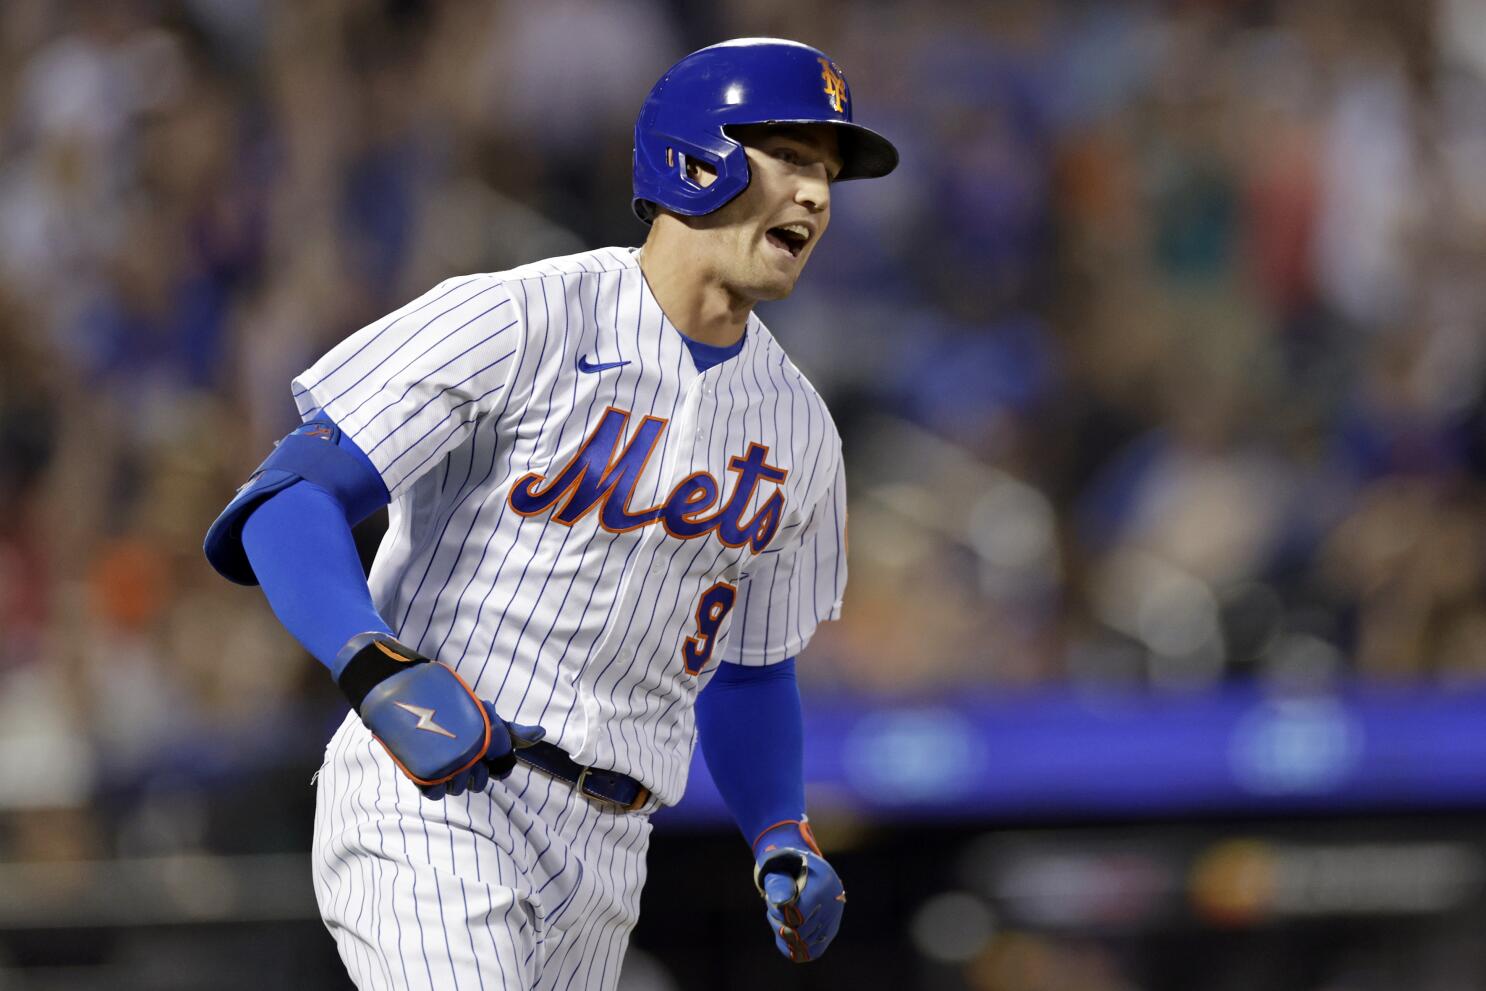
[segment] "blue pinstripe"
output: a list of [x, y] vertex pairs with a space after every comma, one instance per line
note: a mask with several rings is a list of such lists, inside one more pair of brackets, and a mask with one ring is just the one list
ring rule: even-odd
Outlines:
[[[389, 899], [389, 912], [394, 920], [396, 928], [396, 944], [399, 963], [402, 973], [404, 986], [410, 986], [406, 954], [404, 950], [404, 936], [400, 913], [397, 912], [397, 888], [403, 872], [397, 867], [398, 861], [391, 857], [387, 847], [386, 836], [382, 828], [382, 816], [378, 817], [377, 829], [381, 854], [393, 863], [393, 879], [388, 893]], [[382, 793], [383, 778], [377, 775], [377, 804], [379, 809], [384, 798]], [[374, 752], [372, 758], [375, 763]]]
[[[496, 462], [500, 459], [498, 445], [491, 444], [491, 464], [481, 482], [471, 485], [467, 483], [473, 472], [467, 473], [466, 486], [452, 504], [436, 539], [430, 543], [429, 560], [413, 594], [408, 596], [405, 610], [397, 626], [402, 636], [407, 637], [410, 615], [440, 550], [450, 546], [445, 537], [447, 530], [460, 510], [474, 493], [485, 487], [494, 475]], [[464, 540], [454, 546], [455, 550], [446, 582], [450, 579], [457, 564], [460, 550], [465, 546], [474, 527], [475, 517], [472, 518]], [[429, 618], [416, 642], [421, 644], [427, 635], [435, 610], [435, 606], [442, 594], [443, 588], [429, 602]], [[515, 392], [507, 392], [506, 401], [500, 412], [503, 417]], [[507, 474], [514, 459], [516, 449], [513, 445], [508, 455]], [[472, 445], [470, 453], [470, 466], [472, 470], [476, 451]], [[525, 357], [524, 352], [518, 360], [518, 370]], [[520, 419], [515, 428], [519, 430]]]
[[[375, 391], [370, 391], [356, 406], [342, 414], [348, 420], [355, 421], [361, 409], [376, 396], [382, 395], [394, 381], [422, 358], [434, 351], [445, 342], [465, 328], [502, 306], [512, 301], [507, 297], [471, 317], [461, 324], [457, 325], [390, 374]], [[423, 381], [447, 367], [459, 358], [514, 326], [515, 321], [511, 321], [487, 337], [468, 346], [462, 351], [445, 360], [442, 364], [430, 369], [408, 386], [400, 396], [390, 401], [370, 417], [365, 418], [369, 423], [408, 397], [413, 386]], [[478, 293], [476, 297], [501, 286], [501, 283], [496, 283]], [[440, 317], [469, 302], [465, 300]], [[421, 408], [410, 413], [406, 419], [411, 419]], [[416, 338], [417, 333], [405, 344]]]
[[[514, 349], [486, 365], [472, 372], [464, 378], [445, 386], [425, 400], [423, 404], [407, 413], [402, 423], [390, 430], [365, 453], [371, 454], [432, 403], [480, 375], [496, 367], [515, 354]], [[391, 408], [407, 399], [412, 390], [432, 377], [431, 373], [409, 383], [402, 394], [367, 419], [368, 424], [374, 423]], [[449, 360], [446, 365], [456, 360], [469, 350], [491, 341], [516, 325], [513, 321]], [[452, 412], [478, 400], [471, 399], [450, 408], [439, 422], [448, 419]], [[481, 397], [492, 394], [504, 385], [503, 383], [485, 392]], [[409, 447], [414, 448], [428, 434], [426, 433]], [[436, 371], [442, 370], [444, 366], [440, 366]], [[347, 416], [355, 416], [354, 412]]]
[[[533, 557], [528, 557], [522, 568], [522, 574], [511, 589], [511, 595], [501, 610], [501, 618], [496, 622], [495, 631], [489, 636], [493, 643], [498, 636], [516, 600], [517, 594], [526, 582], [526, 576], [531, 568]], [[568, 355], [573, 353], [568, 349], [568, 332], [572, 317], [566, 302], [563, 308], [563, 360], [568, 360]], [[583, 422], [575, 417], [570, 417], [560, 428], [557, 437], [557, 447], [562, 447], [570, 424], [583, 430]], [[515, 667], [507, 667], [499, 685], [495, 692], [495, 696], [505, 701], [505, 687]], [[517, 649], [516, 654], [520, 654], [520, 643], [536, 611], [526, 613], [526, 618], [516, 635]], [[535, 545], [539, 548], [547, 537], [548, 526], [551, 522], [551, 516], [542, 521], [542, 526], [537, 535]], [[520, 712], [532, 685], [532, 680], [535, 676], [535, 667], [532, 668], [532, 677], [526, 680], [526, 687], [522, 692], [522, 698], [517, 702], [515, 712]], [[560, 381], [560, 376], [553, 376], [553, 384], [547, 396], [547, 405], [548, 413], [553, 407], [553, 398], [557, 393], [557, 385]], [[557, 547], [557, 553], [561, 553], [568, 543], [568, 539], [572, 534], [572, 527], [563, 527], [562, 540]], [[540, 600], [554, 573], [549, 570], [535, 596]], [[578, 406], [578, 380], [575, 376], [572, 380], [572, 406]], [[578, 312], [578, 342], [583, 343], [583, 307]], [[495, 591], [496, 583], [492, 581], [484, 599], [480, 599], [480, 610], [484, 610], [484, 601]], [[593, 413], [593, 404], [600, 392], [594, 389], [593, 395], [588, 402], [588, 413]], [[486, 658], [486, 663], [480, 665], [480, 676], [484, 676], [484, 671], [489, 664], [489, 658]], [[578, 285], [583, 288], [583, 279], [580, 275]], [[499, 579], [499, 569], [496, 569], [496, 581]], [[536, 657], [541, 657], [541, 651], [537, 652]], [[501, 510], [504, 514], [505, 508], [503, 504]], [[503, 569], [505, 564], [503, 559], [501, 564]], [[476, 617], [478, 621], [478, 611]]]
[[[500, 282], [496, 282], [468, 298], [458, 302], [436, 315], [410, 334], [376, 365], [371, 367], [358, 378], [333, 396], [327, 398], [322, 407], [328, 408], [333, 404], [337, 404], [344, 396], [371, 376], [373, 372], [430, 326], [468, 301], [499, 286]], [[382, 333], [401, 322], [401, 318], [377, 333], [351, 356], [337, 366], [336, 370], [327, 374], [321, 379], [322, 383], [328, 381], [341, 368], [345, 367], [355, 357], [380, 338]]]
[[[487, 276], [481, 275], [474, 275], [458, 280], [449, 280], [455, 283], [441, 294], [406, 313], [394, 312], [384, 321], [382, 326], [364, 343], [333, 368], [327, 371], [321, 378], [322, 383], [332, 377], [348, 364], [357, 358], [369, 347], [381, 338], [382, 334], [407, 317], [419, 312], [424, 308], [440, 301], [450, 293], [469, 284]], [[309, 390], [293, 390], [293, 396], [297, 399], [305, 395]]]
[[[599, 300], [603, 290], [603, 282], [601, 278], [595, 288], [593, 311], [593, 320], [596, 338], [603, 328], [598, 311]], [[614, 545], [613, 541], [604, 541], [603, 546], [603, 558], [594, 574], [602, 576]], [[557, 684], [555, 680], [538, 716], [539, 721], [544, 720], [556, 695]], [[616, 303], [616, 310], [620, 308], [624, 284], [624, 270], [620, 269], [615, 287]], [[596, 628], [593, 637], [590, 641], [584, 664], [591, 658], [593, 649], [602, 637], [603, 626]], [[598, 581], [596, 577], [590, 584], [588, 597], [583, 612], [587, 613], [598, 587]], [[565, 715], [560, 735], [566, 732], [568, 716], [573, 712], [571, 707]], [[618, 378], [611, 380], [617, 398]], [[560, 609], [558, 615], [554, 619], [553, 629], [562, 615]], [[572, 649], [575, 645], [571, 640], [568, 645], [568, 649]], [[599, 391], [595, 388], [595, 401]], [[590, 403], [590, 415], [594, 404]], [[578, 676], [574, 676], [574, 683], [578, 681]], [[564, 606], [568, 599], [565, 593]], [[615, 328], [617, 341], [617, 324]]]
[[[575, 683], [583, 679], [593, 658], [593, 650], [602, 639], [613, 616], [618, 601], [617, 596], [604, 613], [603, 621], [594, 625], [597, 631], [583, 662], [574, 678]], [[639, 366], [630, 402], [629, 408], [633, 410], [638, 399], [639, 384], [643, 376], [644, 366], [643, 352], [637, 348], [636, 357]], [[620, 569], [620, 574], [627, 573], [632, 558], [641, 545], [640, 540], [633, 540]], [[640, 328], [644, 320], [644, 295], [642, 291], [637, 309], [635, 337], [638, 342], [640, 338]], [[570, 711], [564, 718], [563, 728], [565, 732]], [[614, 546], [615, 541], [607, 541], [610, 547]], [[655, 393], [659, 395], [659, 382]], [[605, 562], [607, 562], [608, 554], [606, 549]], [[674, 404], [671, 415], [674, 416]], [[593, 598], [590, 594], [590, 605]]]
[[[409, 447], [388, 462], [384, 469], [389, 470], [404, 456], [412, 451], [459, 410], [476, 403], [503, 390], [505, 386], [502, 382], [478, 396], [450, 408], [442, 419], [432, 426]], [[447, 454], [443, 450], [443, 443], [439, 443], [419, 464], [414, 467], [414, 472], [420, 469], [436, 456]], [[457, 422], [449, 433], [457, 434], [466, 424]], [[500, 361], [511, 356], [506, 354]]]
[[[636, 377], [634, 394], [631, 399], [630, 409], [636, 409], [639, 385], [644, 372], [644, 351], [637, 347], [636, 353], [640, 366], [640, 375]], [[615, 662], [619, 659], [621, 652], [616, 650], [608, 661], [593, 678], [594, 685], [601, 684]], [[664, 315], [659, 314], [660, 334], [654, 335], [657, 342], [657, 365], [663, 356], [660, 343], [663, 335], [670, 326]], [[628, 573], [631, 558], [643, 545], [643, 540], [636, 539], [632, 545], [621, 573]], [[661, 461], [663, 464], [674, 432], [668, 430], [662, 437]], [[602, 628], [606, 630], [620, 599], [617, 595], [606, 612]], [[679, 391], [672, 404], [668, 419], [674, 421], [682, 397]], [[660, 394], [660, 384], [658, 380], [655, 393], [647, 408], [653, 409]], [[662, 479], [658, 473], [652, 502], [658, 497]], [[606, 728], [606, 733], [612, 739], [614, 724]], [[639, 315], [643, 320], [644, 308], [642, 295]], [[612, 706], [614, 699], [612, 686], [608, 700]], [[639, 324], [637, 320], [636, 337], [640, 339]], [[656, 551], [652, 550], [651, 555], [652, 560]], [[631, 613], [631, 625], [634, 619]], [[621, 722], [620, 727], [622, 733], [623, 726]]]
[[[463, 878], [455, 875], [460, 887], [465, 919], [469, 920], [471, 916], [467, 887]], [[471, 958], [476, 955], [473, 930], [470, 926], [465, 926], [464, 931], [469, 944]], [[481, 991], [485, 991], [484, 969], [477, 969], [476, 974]], [[451, 833], [451, 861], [452, 859], [452, 831]], [[451, 970], [454, 964], [451, 957]]]
[[[447, 662], [452, 660], [444, 656], [443, 649], [462, 609], [463, 598], [473, 583], [499, 529], [499, 523], [504, 514], [504, 502], [502, 501], [492, 525], [490, 536], [482, 547], [480, 556], [463, 588], [458, 594], [442, 637], [437, 647], [431, 649], [431, 656], [439, 657]], [[470, 537], [482, 514], [478, 512], [471, 515], [470, 524], [464, 539], [458, 543], [446, 582], [433, 597], [432, 602], [436, 604], [441, 601], [458, 567], [458, 563], [466, 548], [470, 546]], [[425, 641], [432, 632], [432, 621], [437, 612], [437, 608], [431, 608], [428, 622], [418, 641], [420, 649], [429, 650]], [[547, 342], [550, 338], [550, 321], [544, 321], [541, 355], [545, 355]], [[494, 489], [487, 488], [486, 495], [479, 501], [482, 508], [499, 495]], [[524, 282], [519, 284], [523, 297], [523, 310], [528, 304]], [[516, 446], [512, 446], [512, 460], [514, 461]], [[506, 548], [507, 557], [514, 543]], [[480, 680], [479, 675], [473, 680], [477, 685]], [[544, 413], [543, 424], [545, 428], [546, 417]], [[479, 490], [472, 489], [470, 495]]]
[[[667, 644], [660, 641], [644, 663], [645, 677], [635, 681], [630, 693], [630, 702], [632, 708], [635, 691], [648, 683], [653, 685], [656, 680], [653, 669], [658, 659], [665, 658], [664, 663], [674, 663], [678, 643]], [[696, 562], [708, 545], [704, 544], [697, 549], [684, 568], [666, 567], [662, 572], [668, 575], [685, 575], [694, 573]], [[639, 747], [636, 751], [642, 755], [642, 759], [649, 758], [649, 764], [641, 769], [640, 777], [652, 780], [656, 770], [654, 763], [656, 750]], [[681, 594], [687, 590], [684, 582], [678, 581], [673, 600], [673, 609], [679, 604]], [[680, 543], [672, 541], [670, 545], [670, 561], [674, 562], [684, 546]], [[706, 573], [714, 573], [716, 564], [726, 553], [719, 549], [714, 555], [713, 565], [702, 570]], [[692, 693], [678, 694], [673, 699], [666, 713], [684, 698], [689, 699]], [[644, 636], [635, 651], [633, 659], [637, 659], [644, 654]], [[658, 601], [658, 596], [652, 599], [650, 616], [653, 621]], [[652, 562], [659, 551], [658, 547], [652, 551]], [[675, 333], [675, 328], [666, 323], [666, 328]], [[622, 639], [627, 640], [629, 628], [626, 627], [626, 636]], [[696, 594], [701, 590], [693, 589], [691, 594]], [[653, 694], [653, 689], [647, 689], [647, 694]], [[732, 417], [728, 417], [726, 422], [732, 423]], [[631, 613], [631, 627], [635, 614]], [[729, 449], [725, 444], [723, 450]]]
[[[647, 673], [658, 661], [668, 666], [678, 664], [679, 644], [666, 642], [660, 637], [646, 662]], [[668, 712], [683, 700], [690, 702], [693, 697], [692, 693], [683, 694], [677, 693], [660, 717], [662, 721]], [[697, 559], [710, 548], [703, 544], [696, 548], [683, 573], [690, 573], [694, 568]], [[656, 772], [654, 751], [650, 752], [648, 766], [643, 769], [641, 777], [652, 780]], [[685, 583], [678, 581], [672, 600], [673, 610], [679, 603], [683, 592], [687, 590]], [[724, 556], [725, 550], [713, 548], [714, 562]], [[654, 619], [659, 596], [652, 600], [650, 620]], [[630, 691], [632, 695], [645, 681], [637, 681]], [[672, 548], [672, 559], [681, 550], [678, 546]], [[641, 653], [642, 647], [637, 649], [636, 657]], [[654, 682], [655, 678], [647, 678], [646, 681]]]
[[[364, 799], [366, 790], [365, 770], [360, 761], [359, 756], [356, 762], [357, 776], [354, 792], [360, 812], [358, 819], [358, 837], [361, 819], [371, 820], [367, 812]], [[358, 907], [357, 929], [360, 930], [367, 902], [371, 900], [371, 894], [374, 889], [375, 880], [366, 886], [363, 901]], [[377, 868], [377, 861], [373, 858], [362, 858], [371, 862], [362, 864], [362, 868], [369, 873]], [[373, 912], [378, 924], [378, 939], [380, 939], [380, 913]], [[375, 958], [385, 971], [386, 966], [380, 955]], [[390, 971], [387, 976], [390, 985]]]
[[[579, 566], [575, 567], [558, 607], [554, 612], [553, 620], [537, 647], [534, 656], [541, 657], [548, 640], [564, 614], [564, 608], [582, 570], [581, 564], [592, 544], [587, 542], [581, 552]], [[522, 713], [536, 676], [536, 666], [530, 670], [526, 685], [515, 707], [515, 711]], [[596, 404], [599, 390], [595, 388], [589, 402], [585, 417], [581, 420], [575, 417], [570, 417], [570, 422], [584, 424], [591, 422]], [[536, 611], [531, 611], [527, 616], [517, 636], [518, 654], [521, 641]], [[573, 399], [570, 406], [576, 410], [579, 380], [575, 377], [573, 381]], [[536, 597], [540, 600], [554, 571], [549, 571]], [[566, 528], [559, 551], [566, 547], [567, 543], [573, 532], [573, 528]], [[580, 325], [579, 329], [580, 351], [583, 334], [583, 327], [580, 308]], [[544, 713], [555, 692], [555, 684], [543, 708]], [[513, 588], [512, 598], [507, 604], [507, 612], [513, 602], [516, 592]], [[600, 328], [595, 325], [595, 345]], [[501, 691], [503, 692], [506, 678], [502, 678]], [[596, 287], [595, 300], [599, 294]], [[616, 355], [624, 352], [616, 350]], [[579, 290], [581, 295], [581, 277]]]
[[[447, 920], [445, 916], [441, 886], [435, 881], [433, 886], [437, 902], [440, 927], [443, 932], [443, 943], [454, 985], [455, 991], [459, 988], [458, 974], [455, 968], [451, 943], [449, 936]], [[425, 844], [425, 855], [432, 863], [432, 840], [428, 830], [429, 816], [434, 812], [418, 817], [423, 824]], [[451, 872], [456, 871], [453, 862], [453, 833], [450, 829], [451, 843]], [[447, 817], [448, 807], [440, 803], [441, 809], [445, 816], [445, 827], [450, 827]]]
[[[518, 542], [512, 541], [507, 546], [493, 577], [490, 581], [474, 612], [474, 621], [470, 627], [470, 636], [465, 637], [465, 644], [459, 655], [458, 661], [463, 661], [470, 653], [470, 646], [474, 638], [474, 633], [480, 625], [480, 618], [484, 613], [484, 607], [499, 585], [499, 579]], [[501, 501], [501, 507], [496, 513], [496, 521], [495, 526], [490, 527], [490, 535], [480, 554], [480, 561], [470, 573], [470, 579], [456, 601], [453, 618], [448, 625], [451, 632], [459, 616], [464, 609], [464, 598], [480, 571], [480, 566], [499, 530], [499, 520], [504, 519], [505, 513], [505, 502]], [[553, 397], [556, 393], [559, 376], [553, 376], [553, 381], [547, 395], [547, 406], [542, 414], [542, 424], [537, 437], [543, 437], [547, 431], [547, 418], [553, 408]], [[546, 336], [551, 337], [551, 314], [547, 301], [547, 282], [542, 278], [542, 313], [544, 313], [544, 324]], [[565, 358], [568, 353], [568, 313], [564, 307], [563, 312], [563, 333], [562, 342], [557, 349]], [[495, 642], [510, 610], [510, 602], [506, 609], [501, 609], [495, 628], [490, 635], [490, 642]], [[490, 663], [490, 655], [486, 655], [474, 680], [475, 685], [483, 685], [485, 672]], [[508, 666], [501, 678], [501, 684], [492, 695], [499, 701], [505, 688], [505, 679], [510, 678], [511, 670]], [[543, 520], [541, 533], [536, 540], [536, 545], [541, 545], [541, 537], [547, 529], [547, 520]], [[525, 568], [522, 569], [522, 578], [525, 579], [526, 569], [531, 568], [531, 557], [527, 558]], [[532, 443], [532, 456], [536, 451], [536, 441]], [[528, 458], [528, 469], [533, 462]], [[440, 652], [443, 651], [443, 643], [440, 643]]]
[[[369, 858], [375, 866], [373, 882], [375, 891], [385, 890], [385, 876], [382, 865], [387, 858], [385, 841], [381, 829], [381, 782], [378, 778], [375, 802], [373, 801], [369, 821], [375, 816], [379, 845], [382, 856]], [[382, 920], [388, 913], [380, 911], [374, 894], [371, 900], [376, 920], [375, 937], [380, 948], [384, 946]], [[384, 952], [377, 955], [377, 960], [386, 976], [389, 988], [394, 984], [388, 956]], [[354, 752], [360, 786], [364, 790], [366, 771], [361, 752], [358, 747]], [[400, 922], [394, 914], [397, 944], [400, 958], [402, 933]], [[394, 893], [399, 873], [394, 863], [392, 874], [391, 888]], [[369, 751], [368, 755], [375, 765], [375, 754]], [[406, 968], [404, 962], [403, 969], [406, 982]]]

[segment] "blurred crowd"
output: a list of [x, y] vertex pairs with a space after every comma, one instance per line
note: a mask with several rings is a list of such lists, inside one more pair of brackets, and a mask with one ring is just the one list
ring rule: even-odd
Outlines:
[[[1018, 686], [1058, 681], [1186, 692], [1244, 676], [1303, 691], [1360, 678], [1450, 685], [1486, 675], [1483, 352], [1486, 335], [1486, 7], [1468, 3], [1327, 3], [1005, 4], [936, 7], [932, 20], [882, 12], [843, 57], [870, 63], [862, 108], [881, 109], [911, 155], [890, 193], [841, 189], [832, 272], [799, 329], [842, 327], [808, 357], [844, 402], [853, 475], [853, 582], [848, 620], [829, 634], [839, 683]], [[843, 375], [835, 354], [864, 335], [871, 340]]]
[[[330, 680], [281, 632], [260, 596], [215, 578], [199, 552], [205, 526], [295, 417], [287, 381], [334, 342], [446, 277], [645, 236], [629, 211], [630, 126], [649, 83], [680, 54], [726, 36], [784, 34], [830, 50], [851, 79], [858, 118], [895, 138], [905, 161], [890, 180], [837, 187], [832, 228], [794, 297], [761, 313], [831, 402], [846, 442], [852, 501], [852, 579], [844, 620], [823, 630], [802, 669], [814, 689], [906, 693], [1073, 684], [1190, 692], [1242, 677], [1313, 690], [1359, 677], [1450, 685], [1486, 677], [1486, 394], [1486, 9], [1468, 0], [1153, 3], [1050, 0], [689, 4], [646, 0], [473, 3], [456, 0], [8, 0], [0, 6], [0, 754], [0, 805], [64, 806], [188, 746], [179, 764], [201, 774], [203, 737], [248, 754], [274, 746], [264, 727], [302, 712], [335, 717]], [[64, 770], [37, 780], [37, 754]]]

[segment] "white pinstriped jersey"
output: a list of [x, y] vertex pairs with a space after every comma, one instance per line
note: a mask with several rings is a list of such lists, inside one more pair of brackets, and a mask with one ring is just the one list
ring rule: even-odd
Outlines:
[[693, 701], [721, 659], [752, 665], [774, 664], [802, 650], [819, 622], [838, 617], [845, 580], [845, 493], [839, 436], [821, 399], [758, 319], [750, 316], [741, 353], [703, 373], [647, 288], [634, 249], [607, 248], [494, 273], [452, 279], [338, 345], [293, 382], [301, 414], [321, 407], [369, 455], [392, 493], [388, 528], [369, 579], [377, 608], [403, 641], [453, 667], [507, 720], [538, 724], [578, 762], [625, 772], [648, 785], [662, 804], [674, 803], [683, 791], [694, 740]]

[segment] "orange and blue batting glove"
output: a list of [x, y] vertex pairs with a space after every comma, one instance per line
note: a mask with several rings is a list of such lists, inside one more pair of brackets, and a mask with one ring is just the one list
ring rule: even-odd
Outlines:
[[352, 638], [342, 650], [337, 681], [358, 714], [399, 767], [431, 800], [463, 794], [466, 790], [484, 790], [491, 777], [505, 778], [515, 766], [515, 750], [535, 744], [545, 733], [540, 727], [503, 722], [489, 703], [479, 699], [457, 673], [382, 633], [364, 633]]
[[793, 962], [802, 963], [817, 959], [824, 953], [838, 932], [844, 911], [846, 895], [840, 878], [821, 854], [805, 821], [790, 820], [773, 825], [755, 840], [755, 885], [767, 904], [767, 917], [778, 950]]

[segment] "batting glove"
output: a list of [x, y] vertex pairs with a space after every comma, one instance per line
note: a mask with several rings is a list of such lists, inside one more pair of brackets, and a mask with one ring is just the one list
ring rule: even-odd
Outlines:
[[338, 682], [360, 717], [403, 772], [420, 788], [425, 796], [435, 800], [485, 788], [491, 777], [505, 778], [515, 766], [515, 750], [536, 744], [544, 735], [542, 728], [501, 721], [490, 703], [478, 699], [457, 673], [383, 634], [363, 634], [351, 640], [341, 652], [351, 657], [342, 667]]
[[795, 963], [810, 962], [823, 954], [839, 930], [846, 898], [841, 879], [822, 856], [805, 822], [790, 821], [771, 826], [756, 842], [755, 886], [767, 904], [767, 917], [778, 950]]

